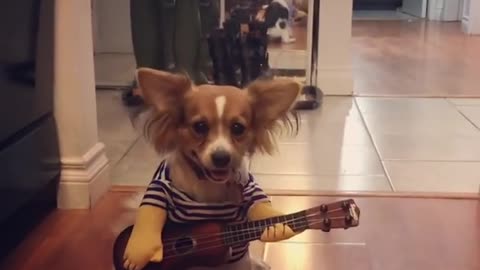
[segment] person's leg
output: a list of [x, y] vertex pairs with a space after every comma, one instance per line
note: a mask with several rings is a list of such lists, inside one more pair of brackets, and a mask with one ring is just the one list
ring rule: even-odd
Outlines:
[[201, 32], [201, 36], [196, 63], [197, 63], [196, 69], [200, 72], [204, 74], [208, 74], [211, 70], [212, 66], [212, 61], [211, 57], [209, 53], [208, 36], [218, 27], [220, 11], [219, 8], [219, 0], [199, 0]]
[[[161, 24], [159, 22], [159, 11], [158, 0], [130, 0], [130, 13], [131, 35], [135, 59], [136, 61], [136, 68], [145, 67], [160, 69], [164, 68], [163, 58], [161, 54], [163, 50], [160, 36], [158, 35]], [[125, 105], [130, 106], [134, 106], [141, 105], [143, 101], [140, 96], [136, 95], [133, 89], [137, 87], [135, 79], [133, 79], [131, 86], [124, 91], [122, 98]]]
[[164, 68], [169, 71], [172, 71], [176, 69], [175, 52], [175, 45], [176, 19], [176, 5], [177, 0], [160, 0], [160, 7], [161, 11], [158, 15], [162, 17], [158, 20], [161, 22], [161, 27], [158, 28], [158, 32], [160, 36], [162, 41], [163, 49], [161, 52], [165, 64]]
[[158, 0], [130, 0], [130, 16], [131, 24], [132, 40], [137, 67], [146, 67], [158, 69], [163, 69], [165, 65], [163, 59], [162, 50], [163, 52], [163, 45], [159, 33], [161, 28], [160, 12]]
[[206, 82], [206, 78], [197, 69], [197, 62], [196, 64], [201, 38], [201, 30], [199, 8], [199, 0], [177, 0], [176, 12], [175, 47], [175, 56], [177, 68], [179, 71], [186, 72], [193, 79], [196, 84], [201, 84]]

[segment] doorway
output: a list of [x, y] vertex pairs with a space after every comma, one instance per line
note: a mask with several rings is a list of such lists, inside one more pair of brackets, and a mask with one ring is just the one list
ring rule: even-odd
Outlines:
[[426, 18], [427, 12], [428, 0], [353, 0], [353, 20], [410, 20], [418, 18]]

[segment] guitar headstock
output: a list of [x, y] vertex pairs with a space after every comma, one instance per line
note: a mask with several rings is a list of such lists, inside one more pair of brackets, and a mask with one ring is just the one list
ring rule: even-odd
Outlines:
[[346, 229], [359, 226], [360, 210], [356, 204], [353, 199], [348, 199], [327, 204], [323, 204], [317, 207], [306, 210], [306, 217], [309, 229], [319, 229], [326, 232], [330, 231], [330, 229], [342, 228]]

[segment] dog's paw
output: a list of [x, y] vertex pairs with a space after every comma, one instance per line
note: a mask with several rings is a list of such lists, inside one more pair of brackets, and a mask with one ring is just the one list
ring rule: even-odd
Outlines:
[[260, 240], [263, 242], [277, 242], [285, 240], [290, 238], [296, 235], [295, 233], [289, 226], [285, 225], [279, 223], [265, 229], [261, 236]]

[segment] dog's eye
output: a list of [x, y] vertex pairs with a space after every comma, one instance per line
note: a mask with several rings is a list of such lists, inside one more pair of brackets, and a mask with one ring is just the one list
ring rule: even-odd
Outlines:
[[245, 126], [239, 123], [234, 123], [231, 127], [231, 131], [233, 135], [237, 136], [241, 136], [245, 131]]
[[193, 125], [193, 129], [197, 134], [202, 135], [206, 135], [208, 133], [209, 129], [208, 125], [207, 123], [203, 121], [198, 121], [200, 122], [195, 122]]

